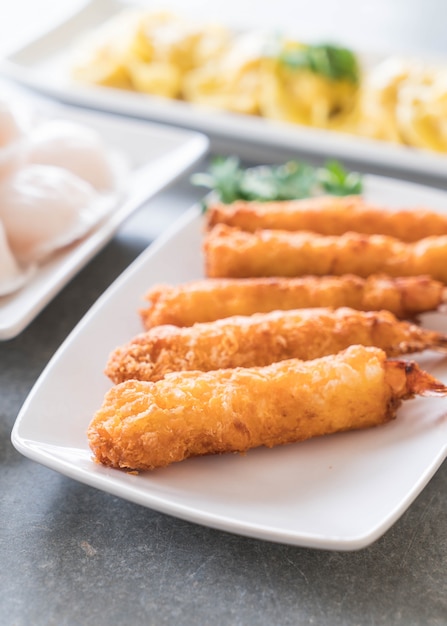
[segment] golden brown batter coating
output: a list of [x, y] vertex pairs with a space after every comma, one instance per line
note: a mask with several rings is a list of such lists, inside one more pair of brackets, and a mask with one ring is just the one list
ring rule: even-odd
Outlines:
[[349, 273], [364, 277], [379, 273], [397, 276], [428, 275], [435, 279], [447, 284], [447, 236], [429, 237], [413, 243], [404, 243], [394, 238], [381, 235], [366, 235], [350, 232], [340, 236], [325, 236], [303, 231], [297, 232], [278, 230], [261, 230], [251, 233], [220, 224], [206, 234], [204, 245], [206, 276], [213, 278], [263, 276], [341, 275]]
[[88, 429], [89, 444], [97, 460], [105, 465], [136, 470], [153, 469], [197, 455], [240, 452], [259, 446], [271, 447], [341, 431], [366, 428], [383, 424], [394, 418], [401, 401], [417, 394], [447, 394], [447, 388], [413, 363], [401, 361], [386, 361], [385, 354], [381, 349], [358, 346], [352, 346], [339, 354], [305, 362], [293, 359], [258, 368], [242, 368], [219, 370], [211, 372], [186, 372], [172, 373], [156, 383], [132, 380], [116, 385], [107, 393], [102, 406], [95, 415]]
[[349, 231], [367, 234], [381, 234], [393, 237], [406, 242], [414, 242], [424, 237], [447, 235], [447, 215], [424, 209], [391, 209], [372, 205], [359, 196], [326, 196], [299, 200], [271, 202], [251, 202], [239, 200], [231, 204], [216, 203], [208, 207], [206, 214], [208, 228], [220, 223], [253, 232], [260, 229], [305, 230], [325, 235], [341, 235]]
[[179, 326], [190, 326], [197, 322], [207, 322], [235, 315], [250, 315], [257, 312], [317, 307], [348, 307], [363, 311], [387, 309], [400, 318], [411, 318], [425, 312], [438, 309], [445, 302], [446, 292], [443, 284], [424, 276], [394, 278], [383, 275], [374, 275], [365, 279], [352, 275], [339, 276], [308, 276], [292, 278], [272, 277], [205, 279], [174, 285], [156, 285], [145, 295], [150, 305], [140, 311], [143, 323], [147, 329], [160, 324], [171, 324]]
[[308, 360], [339, 352], [353, 344], [378, 347], [384, 350], [389, 357], [430, 349], [447, 351], [447, 335], [423, 329], [407, 322], [399, 322], [389, 311], [373, 312], [362, 312], [347, 308], [336, 309], [318, 308], [260, 313], [249, 316], [236, 316], [206, 323], [199, 323], [189, 327], [179, 327], [170, 325], [158, 326], [136, 337], [127, 345], [117, 348], [110, 356], [105, 372], [115, 384], [131, 378], [156, 382], [171, 371], [196, 370], [206, 371], [225, 368], [263, 366], [278, 361], [293, 358]]

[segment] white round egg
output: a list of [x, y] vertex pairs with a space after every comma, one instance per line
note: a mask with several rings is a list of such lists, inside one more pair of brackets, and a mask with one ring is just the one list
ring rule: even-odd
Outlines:
[[86, 234], [101, 216], [101, 204], [98, 200], [99, 195], [91, 185], [68, 171], [58, 167], [39, 165], [30, 165], [22, 168], [0, 185], [0, 214], [12, 252], [18, 261], [23, 264], [38, 262], [55, 250], [69, 244]]
[[70, 171], [89, 183], [99, 191], [112, 191], [116, 186], [116, 168], [109, 148], [106, 147], [99, 134], [94, 130], [73, 122], [64, 120], [53, 120], [42, 124], [31, 134], [28, 161], [35, 164], [55, 165]]

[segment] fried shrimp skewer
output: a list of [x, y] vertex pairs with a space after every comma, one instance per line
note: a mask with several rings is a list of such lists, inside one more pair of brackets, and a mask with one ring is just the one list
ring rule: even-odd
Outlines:
[[446, 395], [447, 388], [413, 363], [401, 361], [386, 361], [386, 354], [378, 348], [352, 346], [339, 354], [305, 362], [293, 359], [258, 368], [241, 368], [218, 370], [211, 372], [174, 372], [156, 383], [132, 380], [114, 386], [107, 394], [102, 405], [93, 418], [88, 430], [89, 443], [97, 461], [109, 466], [137, 470], [152, 469], [198, 455], [239, 452], [260, 446], [271, 447], [346, 430], [361, 429], [381, 425], [393, 419], [401, 402], [416, 395]]
[[162, 324], [171, 324], [179, 326], [189, 326], [198, 322], [207, 322], [235, 315], [249, 315], [258, 312], [318, 307], [348, 307], [365, 311], [387, 309], [399, 318], [411, 318], [424, 312], [436, 310], [445, 302], [446, 294], [443, 284], [424, 276], [395, 278], [377, 275], [364, 279], [353, 275], [337, 276], [307, 276], [295, 278], [273, 277], [197, 280], [173, 286], [167, 285], [155, 285], [146, 295], [149, 305], [139, 311], [146, 329]]
[[369, 204], [360, 196], [326, 196], [307, 199], [275, 202], [237, 201], [228, 205], [217, 203], [209, 206], [206, 213], [207, 226], [210, 228], [219, 223], [253, 232], [260, 229], [299, 230], [311, 231], [324, 235], [341, 235], [349, 231], [367, 234], [381, 234], [393, 237], [406, 242], [414, 242], [424, 237], [447, 235], [447, 216], [433, 211], [421, 209], [414, 210], [406, 209], [394, 210]]
[[381, 235], [363, 235], [352, 231], [340, 236], [323, 236], [308, 232], [295, 232], [279, 230], [261, 230], [251, 233], [220, 224], [207, 233], [204, 242], [206, 273], [208, 277], [297, 276], [308, 274], [321, 275], [341, 275], [349, 273], [364, 277], [381, 272], [393, 276], [405, 276], [428, 275], [435, 279], [447, 284], [447, 236], [429, 237], [413, 243], [404, 243], [394, 238]]
[[190, 327], [158, 326], [136, 337], [126, 345], [118, 348], [110, 355], [105, 372], [115, 384], [131, 378], [156, 382], [172, 371], [200, 370], [207, 371], [225, 368], [263, 366], [278, 361], [293, 358], [309, 360], [338, 352], [353, 344], [378, 347], [384, 350], [388, 356], [397, 356], [429, 349], [447, 351], [447, 335], [423, 329], [407, 322], [399, 322], [389, 311], [373, 312], [360, 312], [348, 308], [332, 309], [318, 308], [260, 313], [249, 316], [235, 316], [207, 323], [199, 323]]

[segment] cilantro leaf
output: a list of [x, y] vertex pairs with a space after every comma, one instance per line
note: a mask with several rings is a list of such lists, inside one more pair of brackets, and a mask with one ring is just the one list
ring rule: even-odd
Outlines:
[[360, 194], [362, 190], [362, 181], [361, 177], [357, 172], [347, 172], [339, 162], [333, 160], [326, 163], [324, 168], [319, 169], [319, 181], [321, 186], [324, 191], [330, 194], [339, 196]]
[[346, 48], [330, 44], [320, 44], [318, 45], [309, 45], [298, 48], [284, 50], [279, 56], [279, 60], [292, 69], [306, 69], [318, 74], [322, 75], [332, 80], [347, 80], [355, 84], [359, 83], [359, 68], [356, 55], [350, 50]]
[[312, 166], [294, 161], [290, 161], [282, 165], [276, 166], [267, 166], [248, 168], [244, 173], [241, 180], [241, 188], [243, 195], [246, 199], [250, 199], [263, 201], [274, 200], [285, 200], [293, 198], [302, 198], [311, 194], [316, 181], [316, 177], [315, 170]]
[[222, 202], [226, 203], [230, 203], [241, 197], [240, 194], [241, 178], [243, 175], [243, 171], [239, 166], [239, 159], [236, 157], [217, 157], [212, 162], [207, 173], [198, 173], [192, 176], [191, 180], [192, 184], [208, 188], [217, 192]]
[[219, 157], [213, 160], [207, 173], [194, 174], [191, 179], [192, 184], [205, 187], [213, 191], [222, 203], [228, 204], [238, 199], [247, 200], [268, 201], [298, 199], [322, 194], [343, 195], [359, 194], [362, 190], [362, 179], [360, 175], [354, 172], [349, 172], [337, 161], [329, 161], [322, 167], [315, 167], [303, 162], [292, 160], [280, 165], [260, 166], [243, 169], [236, 157], [225, 158]]

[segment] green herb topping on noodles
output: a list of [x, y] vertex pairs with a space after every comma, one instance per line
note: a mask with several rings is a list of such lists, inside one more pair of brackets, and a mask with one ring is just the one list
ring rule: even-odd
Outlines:
[[285, 50], [280, 53], [279, 60], [290, 68], [297, 69], [306, 69], [318, 74], [322, 75], [332, 80], [347, 80], [355, 84], [359, 83], [359, 65], [355, 54], [350, 50], [346, 48], [328, 44], [321, 44], [319, 45], [309, 45]]

